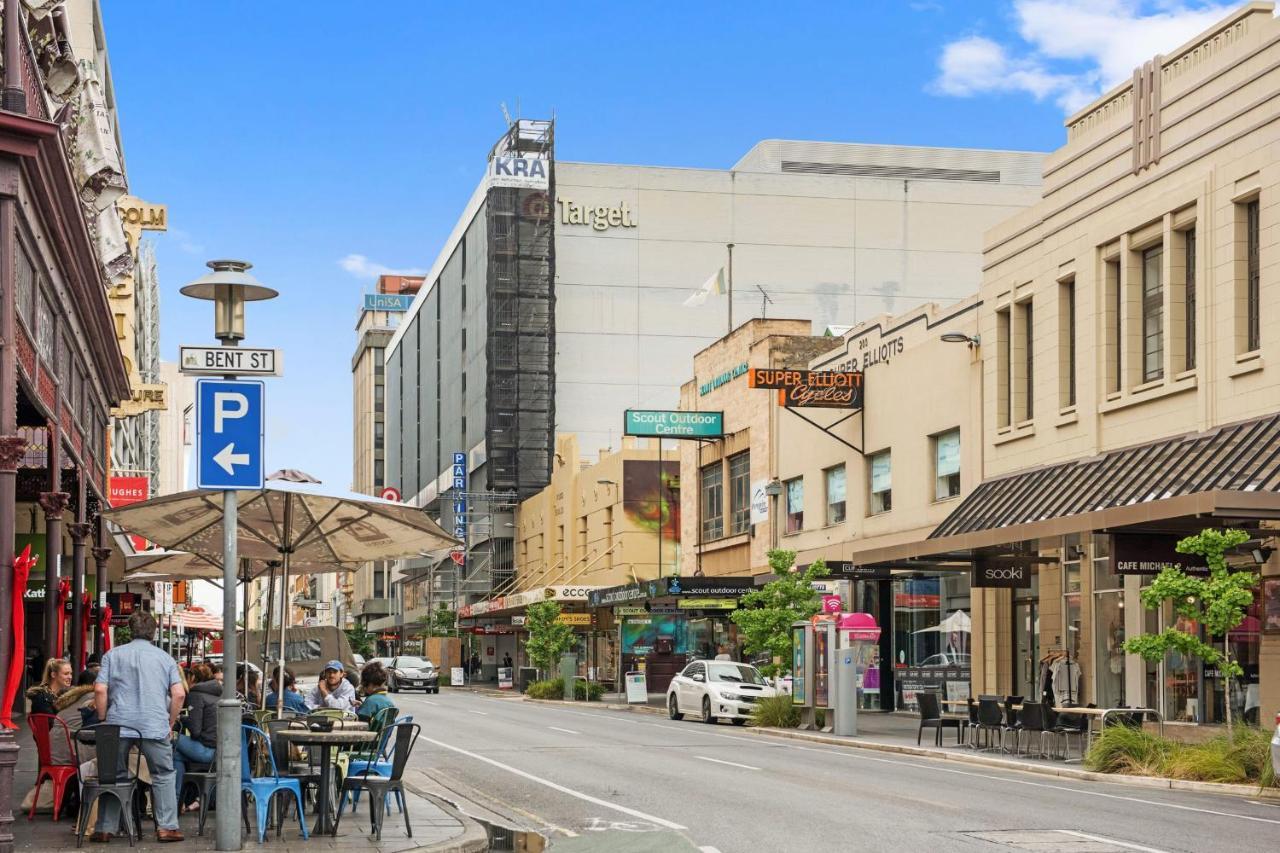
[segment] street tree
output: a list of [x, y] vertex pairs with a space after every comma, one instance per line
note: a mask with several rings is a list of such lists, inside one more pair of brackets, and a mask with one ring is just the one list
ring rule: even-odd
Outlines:
[[543, 674], [553, 672], [561, 656], [574, 646], [574, 635], [572, 627], [559, 621], [561, 610], [559, 603], [552, 601], [544, 601], [528, 606], [526, 613], [525, 629], [528, 634], [526, 650], [530, 660]]
[[[1157, 663], [1169, 652], [1176, 651], [1185, 656], [1198, 656], [1206, 666], [1217, 668], [1226, 684], [1226, 721], [1229, 735], [1233, 734], [1231, 680], [1243, 676], [1243, 669], [1231, 655], [1229, 632], [1243, 622], [1253, 598], [1252, 589], [1258, 584], [1258, 572], [1233, 570], [1227, 565], [1226, 554], [1248, 540], [1250, 534], [1238, 529], [1205, 529], [1199, 534], [1181, 539], [1176, 546], [1178, 553], [1202, 555], [1209, 569], [1208, 577], [1191, 576], [1178, 566], [1166, 566], [1149, 587], [1142, 590], [1141, 597], [1144, 607], [1151, 610], [1159, 609], [1165, 601], [1170, 602], [1174, 612], [1189, 623], [1190, 631], [1172, 625], [1157, 634], [1142, 634], [1125, 641], [1125, 650]], [[1208, 642], [1199, 637], [1198, 626], [1204, 627]], [[1220, 639], [1221, 648], [1214, 646], [1212, 641]]]
[[[770, 567], [777, 579], [742, 596], [739, 606], [730, 617], [739, 627], [745, 638], [745, 650], [752, 655], [763, 654], [770, 661], [761, 667], [762, 673], [771, 677], [788, 672], [791, 659], [791, 626], [795, 621], [808, 619], [821, 610], [821, 597], [812, 582], [830, 574], [823, 560], [814, 561], [803, 573], [795, 568], [795, 551], [771, 550], [767, 555]], [[779, 666], [777, 659], [785, 662]]]
[[352, 652], [368, 659], [376, 655], [375, 636], [363, 628], [346, 629], [346, 634]]

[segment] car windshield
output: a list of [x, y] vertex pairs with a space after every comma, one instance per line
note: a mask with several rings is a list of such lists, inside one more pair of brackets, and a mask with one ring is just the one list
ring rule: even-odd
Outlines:
[[711, 682], [724, 682], [741, 683], [757, 685], [763, 685], [764, 681], [759, 672], [753, 666], [746, 664], [708, 664]]
[[421, 657], [405, 657], [403, 656], [396, 659], [396, 667], [402, 669], [424, 669], [433, 667], [431, 662]]

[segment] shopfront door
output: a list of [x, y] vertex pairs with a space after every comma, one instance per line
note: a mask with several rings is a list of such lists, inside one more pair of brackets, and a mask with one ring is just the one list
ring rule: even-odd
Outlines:
[[1039, 626], [1038, 603], [1034, 598], [1014, 601], [1013, 626], [1014, 648], [1014, 676], [1013, 693], [1029, 700], [1039, 701], [1039, 689], [1037, 682], [1039, 667]]

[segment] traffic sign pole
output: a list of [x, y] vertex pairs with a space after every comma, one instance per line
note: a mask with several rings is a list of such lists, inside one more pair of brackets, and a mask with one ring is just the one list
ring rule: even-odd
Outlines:
[[[238, 664], [240, 657], [236, 620], [236, 589], [238, 509], [238, 493], [234, 488], [223, 492], [223, 659], [224, 675], [222, 692], [218, 705], [217, 757], [218, 761], [216, 787], [218, 800], [224, 804], [240, 802], [241, 771], [240, 736], [241, 705], [236, 693]], [[236, 808], [215, 809], [216, 849], [220, 851], [238, 851], [243, 847], [240, 817]], [[235, 347], [236, 341], [223, 339], [223, 346]], [[248, 616], [247, 610], [244, 617], [247, 630]]]

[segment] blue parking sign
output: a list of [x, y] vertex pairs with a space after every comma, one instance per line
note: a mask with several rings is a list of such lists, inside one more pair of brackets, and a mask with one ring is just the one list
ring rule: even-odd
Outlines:
[[264, 448], [265, 390], [263, 381], [241, 381], [210, 379], [199, 379], [196, 384], [196, 424], [197, 487], [204, 489], [258, 489], [264, 486]]

